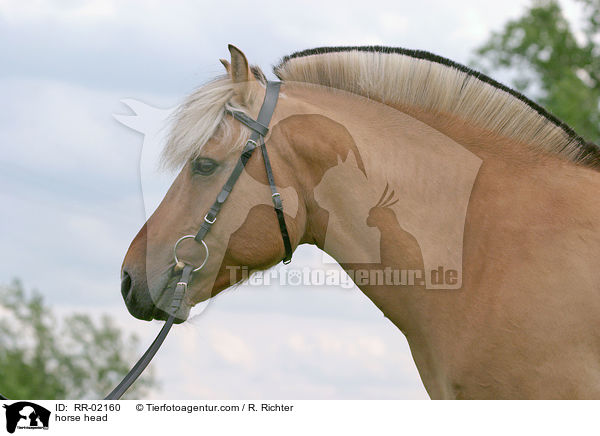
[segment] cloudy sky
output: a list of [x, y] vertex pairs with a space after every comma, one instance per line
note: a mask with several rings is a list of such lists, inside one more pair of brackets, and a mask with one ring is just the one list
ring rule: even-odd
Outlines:
[[[317, 46], [378, 44], [427, 50], [466, 64], [475, 48], [508, 19], [520, 16], [528, 0], [486, 1], [405, 0], [268, 2], [215, 1], [17, 0], [0, 0], [0, 202], [2, 209], [0, 283], [19, 277], [27, 288], [37, 288], [61, 314], [75, 309], [95, 313], [110, 313], [126, 331], [137, 332], [146, 344], [161, 326], [130, 318], [119, 294], [119, 269], [128, 245], [146, 219], [143, 190], [140, 174], [143, 136], [118, 123], [112, 115], [130, 113], [120, 101], [130, 97], [160, 108], [172, 108], [191, 90], [222, 71], [218, 59], [228, 56], [227, 43], [234, 43], [267, 72], [286, 53]], [[427, 398], [403, 336], [358, 289], [278, 287], [241, 287], [218, 297], [188, 323], [175, 328], [154, 365], [162, 387], [151, 395], [156, 398], [354, 398]], [[321, 259], [320, 252], [303, 246], [291, 266], [301, 268]], [[567, 3], [569, 15], [576, 18], [577, 10]]]

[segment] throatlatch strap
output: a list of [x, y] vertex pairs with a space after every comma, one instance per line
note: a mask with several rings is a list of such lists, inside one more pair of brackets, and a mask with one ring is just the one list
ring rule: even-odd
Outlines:
[[261, 148], [268, 180], [272, 194], [272, 199], [275, 211], [277, 216], [285, 250], [285, 255], [282, 263], [287, 264], [291, 262], [292, 254], [292, 249], [286, 224], [281, 196], [276, 187], [269, 157], [267, 152], [265, 143], [261, 142]]

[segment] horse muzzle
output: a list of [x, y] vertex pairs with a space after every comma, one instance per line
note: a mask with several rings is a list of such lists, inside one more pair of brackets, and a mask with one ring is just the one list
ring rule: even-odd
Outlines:
[[[169, 308], [177, 282], [177, 278], [170, 274], [165, 278], [161, 280], [160, 287], [163, 290], [155, 299], [150, 291], [147, 281], [144, 274], [140, 275], [131, 274], [124, 268], [121, 274], [121, 293], [129, 313], [136, 318], [147, 321], [154, 320], [166, 320], [169, 316]], [[190, 307], [182, 304], [176, 314], [175, 323], [181, 323], [185, 321], [189, 315]]]

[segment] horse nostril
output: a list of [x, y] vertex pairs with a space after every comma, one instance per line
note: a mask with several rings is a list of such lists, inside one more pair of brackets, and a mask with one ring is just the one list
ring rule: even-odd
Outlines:
[[124, 299], [126, 299], [131, 289], [132, 281], [130, 276], [127, 272], [127, 271], [123, 270], [122, 272], [121, 279], [121, 292]]

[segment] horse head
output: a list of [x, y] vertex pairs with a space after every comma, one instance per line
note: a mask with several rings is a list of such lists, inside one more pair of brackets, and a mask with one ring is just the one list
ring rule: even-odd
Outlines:
[[[181, 169], [162, 201], [131, 243], [122, 266], [122, 295], [131, 314], [140, 319], [166, 319], [170, 297], [166, 290], [173, 288], [179, 278], [175, 271], [174, 244], [184, 235], [195, 235], [202, 224], [208, 210], [240, 159], [241, 151], [249, 137], [249, 129], [231, 116], [230, 111], [242, 112], [255, 120], [266, 92], [264, 75], [256, 67], [250, 67], [244, 54], [234, 46], [229, 46], [231, 61], [221, 60], [228, 73], [194, 92], [176, 111], [173, 126], [163, 153], [165, 167]], [[177, 246], [177, 256], [186, 263], [196, 267], [205, 263], [204, 267], [194, 273], [177, 317], [180, 322], [188, 317], [190, 307], [211, 297], [242, 279], [241, 266], [251, 270], [264, 269], [276, 264], [283, 258], [284, 248], [261, 153], [257, 151], [251, 156], [210, 231], [204, 239], [207, 248], [190, 237]], [[273, 134], [269, 133], [265, 139], [278, 189], [284, 204], [285, 218], [292, 243], [295, 247], [301, 236], [301, 224], [297, 220], [302, 214], [301, 205], [298, 201], [294, 175], [280, 141], [269, 141]], [[278, 105], [273, 120], [277, 119]]]

